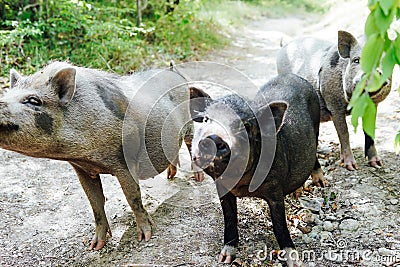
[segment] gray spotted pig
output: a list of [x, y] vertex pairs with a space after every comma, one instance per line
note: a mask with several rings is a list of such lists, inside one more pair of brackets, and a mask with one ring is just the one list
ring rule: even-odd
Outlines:
[[[189, 100], [189, 91], [187, 86], [178, 86], [187, 82], [173, 70], [154, 70], [126, 76], [120, 76], [92, 69], [73, 66], [65, 62], [54, 62], [30, 76], [22, 76], [13, 69], [10, 73], [10, 88], [0, 96], [0, 147], [9, 150], [33, 157], [47, 158], [69, 162], [75, 170], [92, 207], [96, 226], [95, 234], [90, 246], [91, 249], [100, 250], [105, 244], [107, 233], [111, 233], [104, 209], [105, 199], [99, 174], [111, 174], [117, 177], [127, 200], [136, 218], [139, 240], [149, 240], [152, 234], [152, 219], [142, 205], [140, 188], [137, 180], [152, 177], [168, 168], [168, 177], [173, 176], [177, 169], [169, 164], [178, 162], [178, 153], [182, 140], [190, 135], [190, 117], [187, 105], [179, 105]], [[181, 106], [180, 112], [175, 112], [177, 106]], [[161, 141], [163, 129], [166, 133]]]
[[[299, 75], [310, 82], [318, 93], [321, 111], [321, 122], [332, 120], [336, 129], [339, 139], [341, 147], [341, 159], [345, 166], [349, 170], [354, 170], [357, 165], [350, 147], [349, 134], [345, 116], [350, 114], [346, 108], [357, 84], [363, 76], [360, 64], [360, 58], [362, 46], [353, 35], [345, 31], [338, 31], [338, 42], [334, 43], [310, 37], [296, 39], [285, 46], [279, 51], [277, 58], [277, 69], [279, 74], [292, 73]], [[377, 153], [373, 139], [365, 133], [365, 154], [371, 166], [381, 166], [382, 162]], [[381, 89], [376, 92], [369, 94], [376, 105], [385, 99], [391, 90], [390, 80], [385, 83]]]

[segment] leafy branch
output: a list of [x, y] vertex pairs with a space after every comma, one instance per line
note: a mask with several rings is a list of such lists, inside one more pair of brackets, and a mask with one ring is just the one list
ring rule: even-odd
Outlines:
[[[376, 107], [369, 94], [376, 92], [384, 86], [385, 82], [391, 78], [395, 64], [400, 65], [400, 4], [400, 0], [369, 0], [368, 5], [370, 12], [365, 24], [365, 28], [366, 42], [362, 50], [361, 59], [361, 67], [365, 74], [357, 86], [347, 109], [351, 109], [352, 121], [353, 126], [357, 129], [359, 118], [361, 117], [364, 131], [373, 138], [375, 137], [376, 115]], [[395, 149], [398, 154], [400, 151], [400, 128], [395, 139]], [[379, 67], [382, 71], [378, 71]]]

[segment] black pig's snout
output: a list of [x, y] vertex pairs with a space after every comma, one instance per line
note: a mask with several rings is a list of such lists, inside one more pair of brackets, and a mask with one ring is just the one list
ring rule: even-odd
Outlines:
[[214, 135], [210, 135], [212, 136], [207, 137], [213, 140], [215, 144], [217, 152], [216, 153], [216, 158], [220, 160], [221, 159], [222, 159], [230, 154], [230, 149], [228, 145], [223, 139], [218, 136]]
[[217, 148], [212, 138], [211, 138], [208, 137], [201, 140], [200, 139], [199, 146], [200, 158], [204, 161], [209, 161], [209, 162], [213, 161], [215, 156], [217, 153]]
[[222, 138], [217, 135], [210, 135], [200, 141], [198, 145], [199, 151], [199, 155], [196, 157], [194, 159], [197, 165], [203, 167], [203, 168], [209, 166], [215, 160], [221, 160], [230, 155], [230, 150], [228, 145]]
[[[211, 140], [212, 142], [213, 151], [212, 152], [216, 159], [220, 160], [221, 159], [229, 155], [230, 154], [230, 150], [228, 145], [222, 138], [217, 135], [211, 135], [201, 141], [206, 140]], [[211, 143], [208, 141], [207, 141], [207, 143]]]

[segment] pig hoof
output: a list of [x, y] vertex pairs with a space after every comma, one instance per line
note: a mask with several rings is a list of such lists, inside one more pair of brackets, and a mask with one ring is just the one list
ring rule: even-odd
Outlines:
[[204, 172], [202, 171], [198, 171], [194, 172], [194, 178], [197, 182], [201, 182], [204, 181]]
[[299, 255], [299, 254], [295, 249], [291, 248], [286, 248], [284, 249], [285, 253], [284, 258], [285, 258], [287, 266], [290, 267], [304, 267], [304, 265], [302, 261], [300, 260]]
[[138, 220], [138, 217], [137, 220], [137, 225], [138, 237], [138, 241], [142, 241], [144, 237], [145, 242], [146, 241], [149, 241], [152, 235], [152, 228], [156, 227], [153, 221], [149, 215], [142, 220]]
[[371, 167], [380, 168], [383, 166], [381, 159], [377, 156], [374, 156], [369, 159], [369, 164]]
[[91, 250], [97, 251], [101, 249], [105, 246], [106, 241], [104, 240], [94, 240], [91, 242], [90, 249]]
[[358, 169], [357, 163], [356, 163], [354, 159], [347, 159], [343, 160], [342, 158], [342, 163], [346, 168], [346, 169], [350, 171], [354, 171], [354, 170]]
[[297, 200], [302, 194], [303, 192], [303, 186], [301, 186], [301, 187], [296, 190], [296, 191], [291, 194], [292, 198]]
[[317, 169], [319, 170], [313, 170], [311, 174], [313, 185], [321, 187], [326, 187], [328, 185], [328, 181], [324, 178], [324, 176], [323, 172], [321, 168]]
[[176, 166], [175, 166], [171, 164], [170, 164], [167, 169], [167, 179], [171, 179], [174, 178], [177, 172], [177, 170]]
[[105, 231], [96, 231], [96, 233], [92, 240], [91, 244], [89, 248], [90, 250], [94, 250], [97, 251], [101, 249], [105, 246], [106, 240], [106, 234], [108, 233], [110, 236], [111, 238], [112, 234], [110, 229], [107, 225], [107, 230]]
[[222, 250], [219, 256], [218, 261], [220, 263], [232, 263], [236, 256], [236, 251], [235, 247], [229, 245], [225, 245]]

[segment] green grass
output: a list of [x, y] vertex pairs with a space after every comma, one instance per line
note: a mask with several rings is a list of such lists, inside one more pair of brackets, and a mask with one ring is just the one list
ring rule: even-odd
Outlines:
[[286, 16], [294, 12], [323, 12], [327, 6], [318, 0], [271, 0], [267, 1], [257, 0], [238, 1], [218, 0], [204, 0], [200, 1], [182, 0], [172, 13], [166, 13], [165, 1], [148, 0], [148, 5], [143, 14], [143, 20], [140, 27], [136, 27], [136, 1], [118, 1], [114, 2], [98, 0], [70, 0], [50, 1], [46, 7], [41, 0], [43, 6], [26, 8], [30, 2], [29, 0], [16, 0], [11, 2], [0, 0], [0, 4], [4, 7], [3, 13], [0, 12], [0, 76], [8, 76], [10, 68], [15, 68], [25, 74], [35, 72], [50, 60], [67, 60], [78, 65], [107, 70], [122, 74], [135, 70], [157, 66], [167, 66], [171, 59], [180, 62], [200, 60], [211, 50], [222, 48], [230, 42], [229, 34], [231, 27], [241, 27], [250, 19], [257, 19], [263, 16]]

